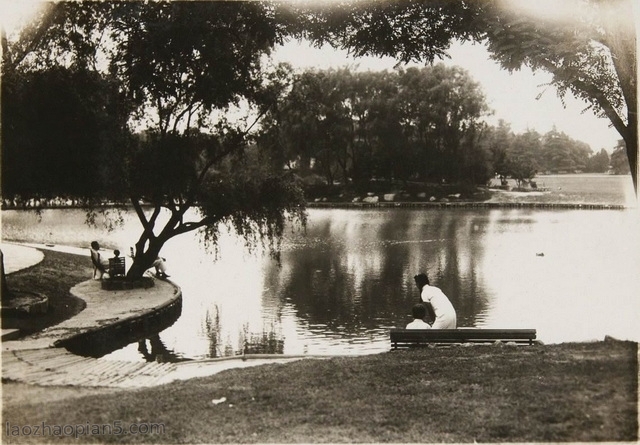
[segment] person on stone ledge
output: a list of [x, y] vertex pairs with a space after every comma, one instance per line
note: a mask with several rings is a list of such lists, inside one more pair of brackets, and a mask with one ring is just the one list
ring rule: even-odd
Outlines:
[[456, 329], [457, 321], [456, 312], [452, 304], [446, 295], [437, 287], [429, 285], [429, 279], [426, 273], [421, 273], [414, 276], [414, 280], [420, 292], [421, 301], [431, 306], [436, 320], [432, 324], [432, 329]]
[[[167, 278], [171, 276], [167, 274], [166, 259], [162, 257], [158, 256], [151, 266], [155, 268], [156, 276], [159, 278]], [[130, 246], [130, 256], [132, 259], [136, 257], [135, 256], [134, 248]]]
[[162, 257], [157, 257], [157, 259], [152, 264], [156, 271], [156, 275], [160, 278], [167, 278], [171, 275], [166, 274], [167, 268], [166, 263], [166, 259]]

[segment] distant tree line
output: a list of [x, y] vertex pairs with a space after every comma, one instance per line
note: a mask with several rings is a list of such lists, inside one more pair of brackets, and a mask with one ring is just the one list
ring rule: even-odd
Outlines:
[[[440, 65], [379, 72], [359, 72], [348, 69], [294, 72], [290, 66], [281, 65], [264, 80], [269, 103], [252, 138], [254, 148], [268, 155], [270, 164], [288, 167], [310, 182], [366, 184], [373, 179], [482, 184], [497, 175], [525, 182], [539, 173], [608, 172], [629, 173], [624, 144], [620, 143], [611, 157], [604, 149], [594, 154], [588, 145], [554, 129], [543, 135], [532, 129], [517, 135], [504, 120], [493, 126], [484, 121], [490, 112], [480, 87], [464, 69]], [[192, 144], [174, 143], [176, 150], [167, 149], [146, 153], [160, 135], [153, 131], [133, 134], [125, 119], [127, 102], [122, 100], [110, 76], [73, 67], [55, 66], [45, 70], [19, 73], [6, 78], [3, 104], [3, 184], [6, 195], [23, 194], [50, 198], [66, 196], [71, 189], [73, 196], [112, 196], [114, 192], [145, 182], [156, 193], [167, 194], [182, 187], [190, 165], [199, 163], [197, 146], [211, 145], [212, 136], [194, 129], [189, 130]], [[46, 197], [36, 191], [48, 190]], [[126, 168], [138, 173], [129, 176]], [[123, 178], [135, 183], [124, 185]]]
[[607, 118], [623, 140], [636, 194], [638, 165], [637, 32], [632, 0], [580, 0], [573, 5], [571, 15], [542, 14], [528, 13], [520, 7], [532, 2], [508, 2], [496, 0], [483, 0], [464, 2], [449, 2], [425, 0], [400, 2], [336, 2], [336, 7], [320, 10], [303, 2], [310, 18], [309, 38], [317, 44], [325, 42], [360, 56], [371, 55], [392, 57], [401, 62], [432, 63], [447, 51], [439, 43], [454, 40], [483, 42], [487, 47], [491, 58], [503, 68], [512, 71], [527, 67], [532, 70], [551, 73], [551, 84], [561, 99], [570, 93], [586, 103], [585, 109]]
[[328, 183], [343, 182], [363, 183], [373, 179], [460, 182], [483, 184], [496, 175], [513, 178], [520, 182], [529, 180], [539, 172], [563, 173], [586, 172], [608, 172], [610, 165], [609, 154], [603, 149], [594, 155], [588, 144], [573, 139], [555, 129], [543, 135], [532, 129], [516, 135], [503, 120], [496, 126], [487, 125], [485, 118], [490, 112], [480, 87], [463, 68], [440, 65], [378, 72], [354, 72], [347, 68], [335, 70], [310, 70], [295, 74], [284, 68], [280, 73], [292, 86], [265, 117], [259, 142], [267, 146], [281, 146], [282, 162], [306, 177], [315, 174]]
[[484, 142], [488, 144], [493, 157], [495, 171], [498, 175], [515, 179], [519, 184], [532, 178], [538, 173], [578, 173], [582, 172], [601, 173], [611, 172], [617, 174], [629, 174], [629, 168], [623, 141], [619, 141], [611, 157], [604, 148], [594, 154], [589, 145], [581, 141], [575, 140], [555, 128], [543, 135], [534, 130], [528, 130], [521, 134], [516, 134], [511, 131], [509, 124], [501, 120], [497, 126], [488, 128]]
[[353, 72], [347, 68], [323, 71], [308, 71], [298, 74], [292, 74], [291, 89], [266, 117], [263, 127], [262, 143], [283, 145], [287, 158], [282, 160], [296, 167], [302, 174], [315, 173], [325, 178], [327, 182], [352, 180], [357, 183], [375, 178], [461, 181], [465, 178], [474, 178], [481, 182], [491, 175], [491, 171], [477, 170], [485, 168], [489, 153], [483, 152], [478, 142], [484, 126], [481, 120], [489, 111], [480, 87], [462, 68], [439, 65], [390, 72]]

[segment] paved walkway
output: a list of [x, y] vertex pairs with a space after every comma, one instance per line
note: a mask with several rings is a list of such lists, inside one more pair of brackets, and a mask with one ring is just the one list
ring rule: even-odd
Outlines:
[[[122, 388], [147, 387], [179, 380], [210, 375], [228, 369], [271, 363], [281, 363], [306, 358], [325, 358], [305, 356], [247, 356], [168, 363], [116, 361], [76, 356], [65, 349], [52, 346], [56, 341], [69, 338], [77, 334], [97, 329], [131, 318], [136, 318], [154, 311], [180, 297], [180, 289], [169, 281], [157, 280], [155, 286], [147, 289], [108, 291], [102, 290], [100, 282], [90, 279], [71, 288], [71, 294], [86, 301], [86, 308], [74, 317], [31, 336], [19, 340], [2, 342], [2, 377], [8, 380], [40, 385], [66, 385], [118, 387]], [[36, 245], [22, 246], [2, 243], [2, 248], [5, 253], [5, 268], [10, 263], [13, 271], [33, 265], [42, 260], [43, 254], [35, 249]], [[87, 255], [86, 249], [45, 247], [39, 247]]]
[[3, 351], [2, 358], [2, 377], [7, 380], [46, 386], [55, 385], [130, 388], [150, 387], [175, 381], [212, 375], [225, 370], [274, 363], [283, 363], [305, 358], [320, 358], [303, 356], [297, 357], [275, 357], [253, 356], [198, 360], [169, 363], [117, 361], [80, 357], [60, 348], [45, 348], [42, 349]]
[[6, 274], [10, 274], [22, 269], [35, 265], [42, 261], [44, 257], [43, 253], [36, 249], [22, 245], [2, 242], [0, 246], [1, 251], [2, 249], [5, 271]]

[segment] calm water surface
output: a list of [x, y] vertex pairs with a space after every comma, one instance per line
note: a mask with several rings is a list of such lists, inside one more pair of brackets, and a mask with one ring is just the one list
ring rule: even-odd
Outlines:
[[[204, 251], [196, 234], [186, 234], [167, 243], [162, 253], [168, 260], [172, 279], [183, 288], [183, 314], [174, 325], [160, 334], [161, 346], [180, 357], [201, 358], [228, 355], [240, 350], [244, 340], [272, 336], [283, 341], [283, 353], [368, 353], [389, 350], [388, 329], [403, 326], [411, 320], [410, 311], [419, 296], [411, 277], [421, 271], [427, 271], [435, 284], [449, 296], [458, 313], [459, 326], [497, 328], [537, 328], [539, 338], [548, 343], [601, 339], [606, 335], [640, 341], [636, 326], [640, 320], [640, 221], [637, 210], [524, 210], [403, 209], [381, 210], [310, 209], [307, 230], [288, 231], [283, 242], [280, 264], [263, 252], [248, 253], [235, 234], [222, 236], [218, 256]], [[125, 214], [125, 228], [108, 233], [82, 225], [84, 212], [76, 210], [45, 210], [39, 223], [33, 212], [3, 211], [3, 238], [85, 246], [95, 238], [105, 246], [127, 252], [136, 240], [140, 228], [134, 215]], [[110, 354], [108, 358], [142, 360], [137, 343]]]

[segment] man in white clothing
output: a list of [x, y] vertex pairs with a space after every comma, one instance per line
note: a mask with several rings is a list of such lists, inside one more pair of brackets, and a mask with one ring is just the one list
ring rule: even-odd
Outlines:
[[457, 322], [455, 309], [448, 298], [439, 288], [430, 285], [428, 277], [424, 272], [414, 276], [414, 280], [421, 294], [421, 300], [430, 305], [433, 310], [435, 316], [435, 320], [432, 326], [433, 329], [456, 329]]

